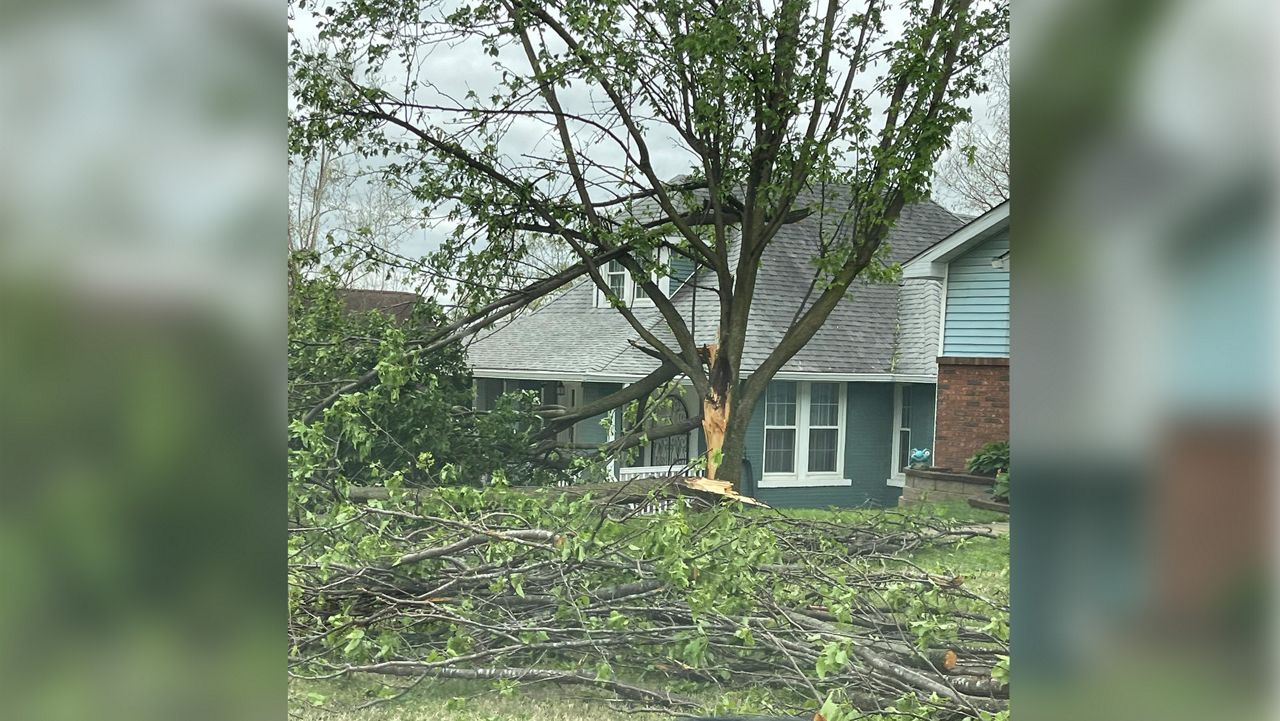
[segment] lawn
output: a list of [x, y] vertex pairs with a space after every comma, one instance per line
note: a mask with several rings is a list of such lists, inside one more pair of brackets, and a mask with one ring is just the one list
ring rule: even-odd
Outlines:
[[[370, 690], [387, 681], [379, 678], [358, 678], [348, 680], [323, 682], [293, 681], [290, 688], [291, 717], [305, 721], [544, 721], [601, 721], [614, 718], [654, 721], [671, 717], [648, 714], [624, 714], [613, 711], [588, 690], [550, 687], [544, 685], [516, 686], [505, 692], [496, 691], [492, 684], [482, 682], [426, 680], [395, 700], [377, 702], [377, 695]], [[408, 686], [411, 682], [407, 680], [400, 685]]]
[[[384, 685], [390, 682], [398, 688], [411, 687], [411, 679], [367, 677], [326, 681], [292, 681], [290, 688], [291, 717], [300, 721], [434, 721], [441, 718], [453, 721], [600, 721], [618, 718], [652, 721], [670, 718], [666, 715], [625, 713], [611, 709], [588, 689], [511, 684], [499, 688], [489, 682], [426, 679], [401, 693]], [[915, 507], [905, 512], [929, 515], [994, 530], [998, 537], [967, 539], [955, 548], [926, 550], [911, 555], [908, 559], [932, 574], [963, 578], [965, 587], [986, 597], [1007, 601], [1009, 551], [1008, 516], [961, 505]], [[838, 523], [869, 519], [887, 511], [860, 509], [856, 510], [787, 510], [786, 515], [832, 521]], [[379, 699], [379, 687], [383, 695], [398, 694], [395, 699]], [[887, 513], [902, 513], [894, 508]]]

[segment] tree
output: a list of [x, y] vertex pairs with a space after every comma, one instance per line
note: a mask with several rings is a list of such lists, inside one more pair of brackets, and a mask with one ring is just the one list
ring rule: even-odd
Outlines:
[[956, 130], [955, 140], [940, 161], [936, 182], [954, 202], [958, 210], [981, 214], [1010, 198], [1009, 116], [1010, 84], [1009, 50], [1006, 45], [998, 48], [992, 53], [985, 67], [988, 86], [987, 99], [990, 105], [986, 121], [971, 120], [964, 123]]
[[[474, 484], [497, 473], [529, 486], [556, 480], [555, 471], [529, 452], [542, 423], [535, 412], [542, 399], [516, 394], [502, 398], [495, 409], [482, 413], [472, 410], [472, 379], [459, 343], [453, 343], [421, 357], [411, 352], [416, 344], [446, 321], [440, 307], [429, 299], [406, 300], [391, 308], [360, 310], [348, 301], [352, 291], [340, 284], [336, 270], [318, 264], [316, 256], [298, 253], [291, 260], [289, 294], [289, 372], [288, 403], [290, 420], [291, 468], [296, 495], [307, 498], [318, 492], [343, 497], [348, 486], [414, 486]], [[335, 388], [370, 366], [376, 369], [380, 381], [359, 393], [348, 393], [310, 423], [295, 422]]]
[[[1007, 3], [969, 0], [909, 0], [892, 9], [875, 0], [854, 9], [837, 0], [819, 3], [783, 0], [765, 5], [745, 0], [479, 0], [461, 5], [428, 0], [389, 3], [335, 0], [316, 12], [320, 36], [330, 50], [309, 52], [295, 36], [291, 68], [298, 109], [291, 121], [291, 149], [307, 156], [329, 142], [344, 142], [368, 159], [386, 158], [383, 173], [411, 184], [416, 197], [452, 228], [434, 263], [479, 286], [527, 260], [534, 245], [549, 242], [573, 251], [574, 264], [525, 288], [473, 293], [463, 318], [441, 331], [446, 339], [473, 332], [586, 275], [605, 293], [638, 336], [637, 347], [658, 361], [651, 375], [592, 406], [549, 422], [548, 433], [607, 409], [642, 401], [677, 376], [686, 377], [703, 403], [699, 422], [709, 442], [708, 474], [734, 482], [739, 478], [747, 423], [770, 378], [811, 339], [860, 273], [885, 273], [883, 242], [903, 206], [925, 197], [935, 161], [955, 126], [970, 116], [961, 101], [980, 86], [979, 61], [1007, 35]], [[831, 219], [814, 266], [814, 291], [796, 311], [796, 321], [758, 367], [744, 374], [741, 361], [761, 257], [782, 226], [818, 210]], [[717, 342], [698, 345], [685, 320], [651, 278], [661, 248], [694, 262], [714, 284], [720, 300]], [[668, 326], [659, 338], [610, 292], [600, 266], [614, 257], [638, 280]], [[449, 76], [464, 66], [471, 74], [464, 83]]]
[[428, 279], [409, 263], [399, 262], [401, 248], [415, 232], [421, 232], [423, 220], [416, 216], [419, 207], [410, 195], [384, 182], [382, 174], [362, 169], [355, 155], [326, 143], [308, 156], [290, 157], [288, 245], [290, 253], [322, 258], [326, 268], [340, 272], [341, 286], [367, 288], [412, 287], [414, 279], [420, 282]]

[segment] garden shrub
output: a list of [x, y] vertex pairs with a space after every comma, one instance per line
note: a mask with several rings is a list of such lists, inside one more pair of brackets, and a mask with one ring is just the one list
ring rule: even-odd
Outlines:
[[966, 462], [966, 468], [970, 473], [987, 476], [995, 476], [1001, 471], [1008, 470], [1010, 461], [1010, 453], [1008, 441], [997, 441], [985, 444], [972, 456]]

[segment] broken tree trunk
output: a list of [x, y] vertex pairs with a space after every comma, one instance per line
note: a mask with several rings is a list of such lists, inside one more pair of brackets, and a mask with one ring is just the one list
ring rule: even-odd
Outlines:
[[719, 464], [718, 459], [722, 452], [729, 420], [731, 400], [730, 391], [732, 384], [727, 379], [732, 376], [722, 368], [717, 368], [717, 362], [724, 364], [726, 360], [717, 358], [718, 352], [718, 344], [710, 344], [705, 347], [707, 364], [712, 369], [710, 390], [703, 400], [703, 417], [702, 424], [707, 446], [707, 456], [706, 477], [715, 480]]

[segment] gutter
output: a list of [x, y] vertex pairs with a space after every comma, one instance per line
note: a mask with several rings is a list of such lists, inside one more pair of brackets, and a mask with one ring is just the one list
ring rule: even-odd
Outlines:
[[[618, 374], [583, 372], [550, 371], [517, 369], [473, 368], [472, 375], [477, 378], [498, 378], [519, 380], [614, 383], [631, 383], [643, 378], [645, 374]], [[774, 380], [797, 381], [915, 383], [936, 383], [936, 375], [891, 373], [783, 372], [774, 375]]]

